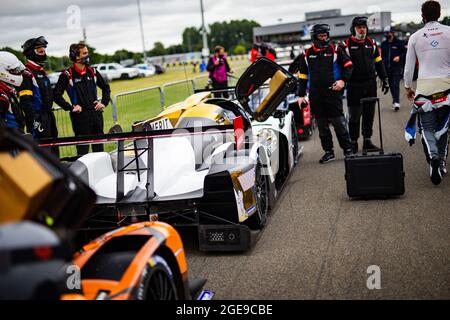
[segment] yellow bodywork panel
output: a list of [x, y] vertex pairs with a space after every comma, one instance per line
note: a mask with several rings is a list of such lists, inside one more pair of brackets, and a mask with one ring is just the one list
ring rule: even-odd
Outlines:
[[256, 112], [262, 112], [265, 108], [266, 106], [272, 98], [272, 97], [276, 95], [280, 89], [287, 80], [287, 77], [282, 71], [278, 70], [273, 76], [270, 81], [269, 84], [269, 91], [268, 95], [264, 98], [260, 105], [257, 107]]
[[205, 100], [211, 96], [211, 92], [199, 92], [185, 99], [184, 103], [185, 103], [187, 108], [192, 107], [197, 105], [201, 102]]
[[[196, 107], [211, 96], [211, 92], [201, 92], [190, 96], [183, 101], [172, 105], [168, 107], [163, 111], [157, 115], [157, 116], [133, 125], [133, 127], [139, 127], [147, 123], [151, 122], [156, 121], [162, 118], [168, 118], [171, 123], [173, 127], [175, 127], [180, 118], [185, 116], [184, 114], [186, 110]], [[214, 114], [208, 115], [204, 107], [203, 110], [198, 112], [198, 114], [205, 113], [206, 115], [197, 115], [197, 117], [204, 117], [214, 119]], [[211, 105], [208, 106], [214, 106], [217, 110], [217, 106]], [[209, 111], [211, 112], [211, 107]]]
[[0, 223], [15, 221], [20, 220], [35, 212], [42, 204], [51, 190], [53, 179], [41, 165], [27, 152], [22, 152], [14, 158], [8, 153], [0, 153]]
[[203, 118], [214, 119], [215, 117], [221, 110], [218, 106], [210, 104], [200, 103], [194, 107], [187, 109], [182, 115], [183, 118]]

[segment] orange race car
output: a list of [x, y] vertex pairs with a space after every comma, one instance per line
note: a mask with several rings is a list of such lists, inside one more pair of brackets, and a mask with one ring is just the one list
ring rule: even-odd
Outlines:
[[211, 299], [214, 293], [201, 290], [206, 280], [198, 279], [190, 282], [183, 244], [177, 232], [169, 224], [148, 221], [128, 225], [102, 235], [77, 250], [75, 238], [81, 239], [78, 229], [95, 204], [95, 193], [48, 153], [38, 147], [29, 139], [16, 133], [0, 124], [0, 299], [115, 299], [119, 300], [132, 299], [164, 300], [173, 299]]

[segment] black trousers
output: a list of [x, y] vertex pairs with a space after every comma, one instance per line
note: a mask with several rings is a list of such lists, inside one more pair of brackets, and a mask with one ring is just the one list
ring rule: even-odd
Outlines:
[[[36, 120], [41, 124], [37, 128], [33, 129], [33, 136], [38, 139], [53, 138], [58, 138], [58, 133], [55, 115], [51, 110], [43, 110], [40, 112], [35, 114]], [[59, 147], [53, 147], [49, 149], [55, 156], [59, 158]]]
[[[212, 80], [212, 84], [213, 90], [217, 90], [226, 89], [228, 86], [228, 81], [222, 82], [218, 82], [213, 79]], [[228, 98], [229, 96], [228, 92], [226, 91], [222, 91], [224, 92], [220, 92], [214, 93], [214, 97], [217, 98], [223, 97], [224, 98]]]
[[371, 138], [373, 133], [373, 124], [375, 112], [375, 102], [367, 103], [363, 105], [359, 102], [362, 98], [373, 97], [377, 97], [377, 84], [375, 79], [371, 80], [358, 83], [352, 82], [348, 83], [347, 92], [347, 101], [349, 113], [349, 130], [351, 141], [357, 141], [360, 135], [361, 121], [362, 118], [362, 134], [364, 138]]
[[393, 99], [393, 103], [399, 103], [400, 99], [400, 86], [401, 74], [401, 70], [394, 69], [388, 71], [388, 78], [390, 89], [391, 94]]
[[[70, 115], [72, 122], [72, 126], [75, 136], [102, 134], [103, 134], [104, 125], [103, 118], [103, 112], [99, 111], [91, 110], [87, 110], [80, 113], [75, 113], [71, 112]], [[89, 145], [77, 145], [77, 155], [79, 156], [89, 153]], [[105, 150], [103, 144], [92, 144], [92, 152], [101, 152]]]
[[349, 135], [347, 128], [347, 124], [346, 120], [344, 116], [339, 116], [341, 117], [325, 118], [316, 119], [318, 127], [321, 144], [324, 151], [333, 151], [333, 141], [331, 131], [328, 124], [332, 124], [334, 128], [340, 147], [344, 150], [351, 149], [351, 143]]

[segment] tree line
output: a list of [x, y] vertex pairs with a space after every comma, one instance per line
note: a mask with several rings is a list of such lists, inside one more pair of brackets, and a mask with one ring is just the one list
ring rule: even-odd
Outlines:
[[[253, 28], [261, 25], [255, 21], [243, 19], [245, 20], [235, 20], [220, 22], [215, 22], [209, 25], [209, 32], [207, 32], [208, 42], [211, 52], [216, 45], [223, 45], [230, 54], [245, 54], [252, 47], [253, 32]], [[153, 48], [146, 52], [148, 57], [197, 51], [201, 51], [203, 45], [201, 27], [196, 27], [192, 26], [184, 29], [182, 36], [182, 43], [165, 47], [163, 43], [158, 41], [154, 43]], [[123, 60], [132, 59], [137, 63], [143, 62], [143, 56], [142, 52], [134, 52], [124, 49], [117, 50], [112, 54], [103, 54], [99, 52], [94, 48], [88, 45], [90, 54], [94, 63], [102, 63], [119, 62]], [[55, 71], [64, 69], [72, 64], [68, 56], [59, 57], [53, 56], [48, 56], [47, 63], [47, 69]], [[22, 52], [9, 47], [2, 47], [0, 51], [9, 51], [16, 55], [21, 61], [25, 62], [25, 58]]]
[[[257, 21], [244, 19], [242, 20], [235, 20], [219, 22], [215, 22], [209, 25], [207, 36], [209, 47], [211, 52], [216, 45], [223, 45], [229, 54], [246, 54], [251, 48], [253, 40], [253, 28], [261, 26]], [[190, 26], [184, 29], [182, 36], [182, 43], [165, 47], [163, 43], [158, 41], [154, 43], [153, 48], [147, 52], [147, 57], [201, 51], [203, 44], [201, 27]], [[117, 50], [112, 54], [102, 54], [92, 47], [88, 46], [92, 60], [96, 63], [100, 63], [119, 62], [123, 60], [132, 59], [137, 63], [143, 62], [143, 56], [142, 52], [134, 52], [124, 49]], [[71, 65], [72, 63], [67, 56], [60, 57], [48, 56], [48, 62], [47, 69], [56, 71], [63, 69]], [[25, 62], [25, 58], [22, 52], [9, 47], [2, 47], [0, 50], [12, 52], [21, 60]], [[411, 33], [422, 27], [422, 24], [408, 23], [407, 28]], [[450, 25], [450, 17], [443, 17], [442, 24]]]

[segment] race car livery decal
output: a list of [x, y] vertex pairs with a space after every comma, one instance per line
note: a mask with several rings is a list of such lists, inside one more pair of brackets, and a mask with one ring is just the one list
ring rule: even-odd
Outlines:
[[239, 222], [245, 221], [248, 217], [247, 211], [245, 210], [244, 205], [243, 193], [240, 191], [238, 191], [234, 190], [236, 200], [236, 204], [238, 211]]
[[244, 192], [250, 189], [254, 186], [255, 182], [255, 170], [253, 169], [245, 173], [238, 177], [238, 180]]
[[151, 122], [149, 125], [151, 126], [152, 130], [172, 129], [173, 129], [173, 127], [169, 119], [167, 118], [163, 118], [156, 121]]
[[256, 199], [254, 190], [255, 180], [255, 170], [253, 166], [251, 169], [244, 173], [241, 171], [231, 173], [232, 180], [234, 189], [237, 206], [238, 209], [239, 221], [242, 222], [245, 220], [255, 211], [252, 207], [256, 207]]

